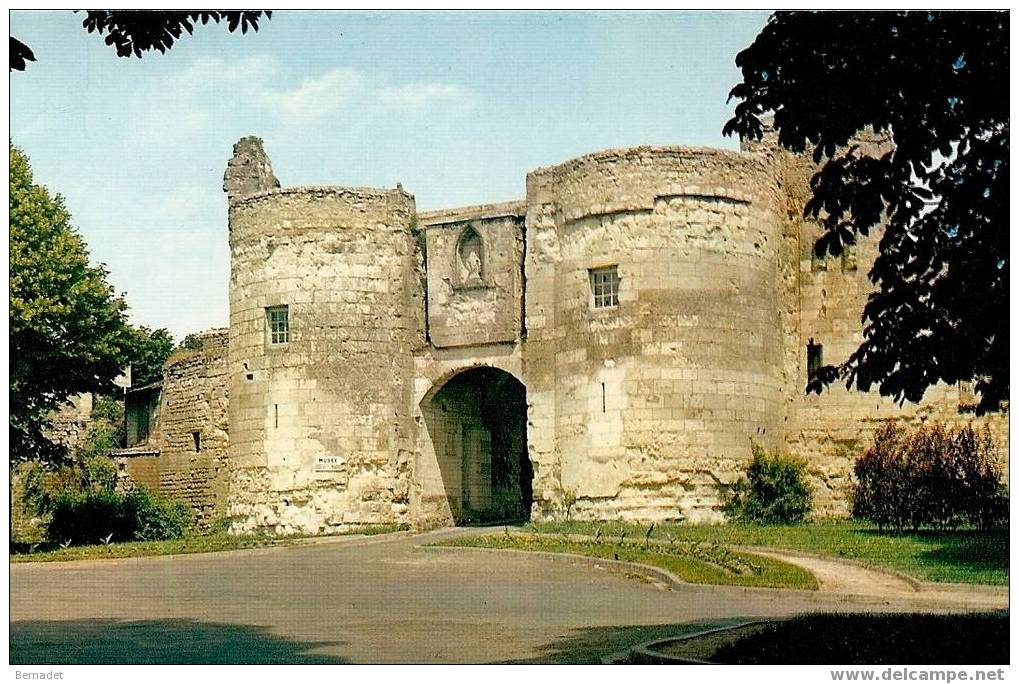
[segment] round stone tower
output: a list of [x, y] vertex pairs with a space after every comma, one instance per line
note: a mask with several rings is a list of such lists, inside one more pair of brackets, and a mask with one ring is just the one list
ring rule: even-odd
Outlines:
[[412, 230], [416, 213], [413, 197], [402, 190], [318, 187], [280, 189], [258, 138], [244, 138], [236, 145], [223, 182], [228, 195], [231, 260], [230, 301], [230, 513], [233, 530], [268, 529], [285, 533], [334, 531], [357, 525], [402, 522], [406, 519], [413, 435], [410, 414], [413, 374], [412, 349], [420, 336], [416, 314], [421, 298]]
[[642, 147], [591, 154], [527, 176], [527, 343], [524, 360], [531, 406], [530, 448], [535, 467], [535, 508], [557, 509], [556, 500], [574, 500], [573, 516], [651, 520], [719, 518], [718, 484], [735, 480], [751, 455], [751, 440], [770, 448], [781, 442], [783, 399], [780, 253], [782, 242], [781, 201], [771, 164], [759, 156], [711, 149]]

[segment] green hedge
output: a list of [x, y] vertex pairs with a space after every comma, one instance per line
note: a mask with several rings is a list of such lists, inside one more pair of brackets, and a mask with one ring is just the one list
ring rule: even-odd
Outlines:
[[54, 542], [73, 545], [86, 545], [108, 542], [145, 541], [180, 538], [185, 535], [190, 525], [190, 512], [187, 506], [180, 502], [155, 499], [142, 489], [122, 494], [108, 491], [66, 492], [59, 495], [53, 503], [51, 519], [47, 527], [47, 538]]

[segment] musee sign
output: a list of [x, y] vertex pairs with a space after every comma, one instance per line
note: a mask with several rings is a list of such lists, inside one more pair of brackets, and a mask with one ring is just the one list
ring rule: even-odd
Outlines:
[[345, 461], [342, 457], [338, 456], [316, 456], [315, 470], [318, 472], [323, 472], [340, 471]]

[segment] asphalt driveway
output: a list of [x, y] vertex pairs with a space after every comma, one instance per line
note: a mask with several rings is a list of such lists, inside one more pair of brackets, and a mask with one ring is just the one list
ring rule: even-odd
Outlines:
[[182, 556], [65, 563], [11, 564], [11, 663], [23, 664], [106, 663], [153, 663], [538, 662], [593, 662], [647, 640], [749, 618], [831, 610], [854, 611], [943, 610], [949, 606], [918, 597], [849, 597], [834, 593], [691, 586], [672, 588], [580, 562], [516, 553], [429, 550], [420, 545], [463, 530], [448, 530], [425, 534], [342, 539], [308, 546]]

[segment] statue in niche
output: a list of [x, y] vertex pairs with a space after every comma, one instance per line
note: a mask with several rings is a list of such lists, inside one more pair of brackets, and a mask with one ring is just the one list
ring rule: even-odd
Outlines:
[[460, 281], [462, 286], [480, 286], [484, 284], [483, 275], [482, 244], [480, 237], [473, 228], [469, 227], [459, 241], [458, 254], [460, 270]]

